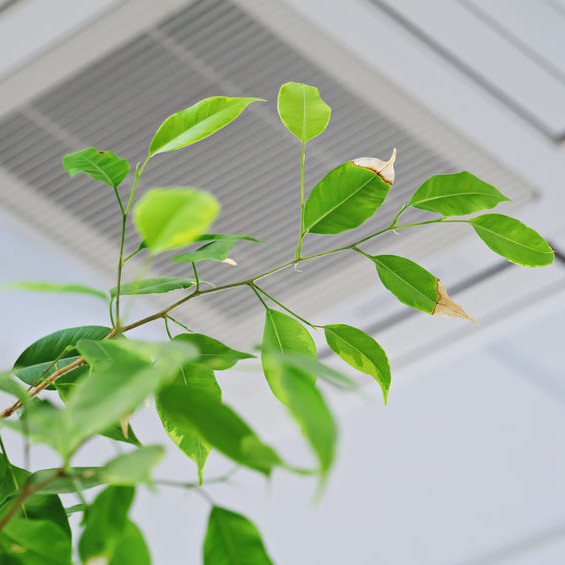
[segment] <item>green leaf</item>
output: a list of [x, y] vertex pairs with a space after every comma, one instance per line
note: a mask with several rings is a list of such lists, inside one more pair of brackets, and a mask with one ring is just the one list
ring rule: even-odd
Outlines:
[[0, 389], [1, 391], [16, 397], [24, 405], [26, 405], [30, 398], [26, 390], [16, 381], [11, 378], [11, 372], [0, 372]]
[[128, 524], [128, 513], [132, 503], [135, 491], [133, 487], [111, 486], [101, 492], [89, 508], [85, 516], [85, 528], [80, 539], [78, 547], [81, 560], [85, 563], [97, 557], [107, 559], [108, 564], [115, 563], [113, 559]]
[[501, 202], [511, 201], [493, 186], [479, 179], [470, 173], [465, 171], [460, 173], [434, 176], [423, 183], [410, 200], [409, 205], [416, 208], [438, 213], [445, 217], [470, 214], [495, 207]]
[[305, 231], [320, 234], [337, 234], [357, 227], [373, 216], [384, 200], [391, 186], [392, 182], [388, 175], [383, 175], [383, 171], [388, 172], [395, 160], [395, 152], [387, 164], [377, 159], [357, 159], [340, 165], [331, 171], [314, 187], [305, 204]]
[[218, 215], [220, 207], [217, 201], [211, 194], [192, 188], [176, 187], [172, 188], [154, 188], [145, 193], [134, 208], [134, 224], [153, 254], [168, 250], [186, 246], [205, 232]]
[[253, 431], [232, 409], [218, 401], [217, 396], [203, 390], [191, 390], [184, 386], [177, 383], [163, 388], [158, 395], [158, 401], [161, 413], [165, 414], [167, 420], [181, 433], [187, 432], [199, 436], [204, 442], [238, 463], [265, 474], [269, 475], [274, 467], [282, 464], [281, 460], [274, 450], [262, 442]]
[[164, 450], [162, 446], [158, 445], [152, 445], [139, 448], [126, 454], [120, 455], [109, 461], [99, 469], [98, 474], [99, 478], [105, 483], [114, 485], [129, 486], [134, 486], [138, 483], [144, 483], [152, 487], [151, 473], [156, 465], [160, 462], [164, 454]]
[[[186, 278], [174, 277], [163, 277], [161, 278], [155, 278], [143, 279], [124, 284], [120, 289], [120, 295], [138, 295], [160, 293], [166, 293], [174, 290], [190, 288], [195, 285], [195, 280]], [[113, 299], [116, 295], [117, 287], [110, 289], [110, 294]]]
[[28, 385], [36, 384], [49, 375], [51, 371], [65, 366], [77, 359], [78, 353], [76, 345], [80, 339], [102, 340], [111, 332], [110, 328], [102, 326], [82, 326], [57, 331], [38, 340], [31, 345], [19, 356], [14, 365], [14, 374]]
[[[203, 476], [203, 469], [211, 449], [209, 444], [204, 441], [200, 435], [194, 433], [185, 427], [178, 427], [168, 416], [167, 410], [162, 407], [159, 398], [156, 398], [156, 407], [164, 428], [171, 439], [196, 465], [200, 484], [202, 484]], [[194, 363], [185, 365], [181, 369], [181, 373], [174, 382], [180, 387], [185, 387], [188, 395], [193, 390], [202, 390], [221, 403], [222, 393], [212, 370]]]
[[384, 286], [400, 301], [413, 308], [418, 309], [430, 314], [458, 318], [464, 318], [475, 322], [465, 311], [448, 296], [442, 281], [414, 262], [402, 257], [391, 255], [379, 255], [370, 258], [375, 262], [379, 277]]
[[187, 262], [210, 261], [229, 262], [232, 264], [236, 264], [232, 260], [228, 260], [228, 254], [234, 246], [237, 240], [223, 239], [208, 243], [194, 251], [173, 257], [171, 260], [175, 262]]
[[[74, 370], [69, 373], [58, 378], [54, 385], [58, 392], [61, 399], [66, 403], [76, 388], [80, 379], [89, 374], [91, 369], [87, 364]], [[125, 435], [120, 422], [116, 423], [101, 433], [101, 435], [110, 439], [139, 447], [141, 444], [129, 423], [127, 429], [127, 436]]]
[[[98, 474], [99, 467], [69, 467], [65, 472], [64, 476], [58, 477], [51, 481], [40, 489], [38, 492], [42, 494], [64, 494], [75, 493], [77, 490], [77, 483], [83, 491], [100, 485], [102, 482]], [[53, 469], [44, 469], [34, 472], [29, 479], [31, 485], [36, 485], [45, 481], [49, 477], [51, 477], [60, 470], [52, 468]]]
[[386, 405], [391, 380], [391, 374], [389, 362], [385, 352], [375, 340], [364, 332], [351, 326], [342, 324], [326, 325], [324, 328], [326, 340], [330, 348], [349, 365], [361, 372], [373, 377], [381, 387]]
[[[304, 326], [293, 318], [276, 310], [267, 309], [263, 335], [261, 359], [264, 372], [268, 383], [274, 395], [284, 403], [285, 392], [281, 388], [281, 365], [279, 357], [273, 358], [272, 353], [279, 354], [295, 354], [316, 359], [316, 349], [314, 341]], [[309, 374], [311, 382], [315, 382], [315, 374], [305, 372]]]
[[113, 558], [109, 565], [151, 565], [151, 559], [149, 551], [142, 534], [138, 527], [132, 522], [128, 520], [124, 528], [113, 553]]
[[178, 342], [191, 344], [200, 352], [197, 361], [197, 363], [209, 369], [216, 370], [225, 370], [231, 368], [240, 360], [254, 358], [254, 356], [250, 354], [232, 349], [221, 342], [204, 334], [194, 333], [185, 333], [175, 336], [173, 341]]
[[315, 374], [301, 368], [294, 363], [285, 363], [285, 354], [301, 356], [315, 360], [316, 356], [315, 344], [306, 329], [297, 321], [283, 313], [269, 309], [266, 313], [266, 317], [261, 356], [264, 372], [270, 387], [277, 399], [283, 403], [300, 426], [302, 431], [318, 457], [322, 474], [326, 474], [332, 464], [335, 453], [335, 445], [337, 434], [334, 420], [322, 396], [315, 386]]
[[11, 290], [20, 290], [38, 292], [51, 292], [60, 293], [83, 294], [91, 295], [100, 298], [105, 301], [107, 301], [109, 296], [105, 293], [81, 284], [71, 284], [47, 282], [27, 282], [24, 281], [20, 282], [9, 283], [3, 286], [3, 288]]
[[0, 543], [8, 553], [17, 557], [24, 565], [71, 565], [71, 539], [58, 525], [46, 520], [29, 520], [21, 518], [13, 518], [7, 524], [0, 535]]
[[71, 535], [71, 531], [66, 513], [59, 496], [52, 494], [34, 494], [27, 499], [24, 504], [25, 514], [21, 511], [20, 515], [28, 519], [39, 520], [46, 520], [60, 527], [61, 529], [70, 539]]
[[491, 250], [510, 261], [519, 265], [531, 267], [538, 267], [550, 265], [554, 259], [554, 253], [547, 241], [535, 231], [518, 220], [514, 218], [499, 214], [487, 214], [472, 218], [469, 222], [479, 236]]
[[194, 241], [219, 241], [224, 240], [247, 241], [266, 245], [266, 243], [260, 240], [250, 236], [239, 235], [229, 234], [203, 234]]
[[305, 143], [321, 134], [326, 128], [329, 122], [331, 114], [331, 108], [321, 99], [318, 88], [304, 84], [293, 82], [287, 82], [280, 87], [278, 98], [278, 112], [281, 120], [285, 127], [303, 143]]
[[149, 153], [150, 157], [156, 154], [183, 148], [208, 137], [229, 124], [238, 117], [249, 104], [256, 101], [265, 101], [258, 98], [243, 98], [218, 96], [202, 100], [190, 107], [168, 117], [159, 128], [151, 141]]
[[259, 532], [254, 524], [245, 517], [221, 507], [215, 506], [211, 509], [204, 545], [204, 552], [203, 561], [204, 565], [274, 565], [266, 551]]
[[74, 153], [68, 154], [63, 157], [63, 165], [68, 174], [72, 177], [81, 172], [86, 174], [95, 180], [102, 182], [116, 189], [129, 173], [130, 165], [126, 160], [117, 156], [113, 153], [109, 151], [102, 151], [92, 147]]

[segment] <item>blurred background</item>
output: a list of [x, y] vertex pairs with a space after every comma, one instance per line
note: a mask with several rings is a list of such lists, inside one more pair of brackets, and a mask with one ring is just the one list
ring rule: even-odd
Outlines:
[[[232, 255], [239, 265], [205, 264], [202, 277], [217, 284], [240, 279], [286, 261], [294, 251], [299, 212], [300, 144], [279, 124], [275, 97], [282, 82], [295, 81], [316, 85], [333, 110], [328, 131], [307, 146], [307, 189], [338, 163], [361, 156], [387, 157], [397, 147], [396, 183], [380, 213], [359, 229], [365, 235], [385, 226], [423, 180], [434, 174], [467, 170], [496, 186], [514, 201], [499, 207], [540, 231], [554, 247], [557, 258], [553, 267], [529, 270], [506, 263], [478, 240], [467, 226], [445, 225], [388, 235], [366, 246], [371, 253], [384, 249], [414, 259], [444, 280], [450, 293], [478, 322], [477, 327], [460, 320], [434, 318], [401, 306], [380, 286], [374, 268], [356, 256], [334, 255], [265, 281], [264, 288], [316, 323], [348, 323], [371, 333], [389, 353], [394, 381], [386, 409], [377, 386], [360, 376], [362, 395], [324, 390], [340, 421], [339, 457], [321, 502], [314, 503], [315, 482], [278, 471], [269, 483], [245, 471], [207, 491], [218, 503], [244, 513], [257, 524], [277, 564], [508, 565], [565, 563], [565, 371], [562, 357], [565, 333], [565, 144], [565, 0], [267, 0], [0, 0], [0, 283], [24, 280], [79, 282], [102, 289], [112, 287], [119, 235], [119, 211], [111, 190], [84, 177], [68, 178], [60, 162], [63, 154], [90, 146], [111, 150], [133, 162], [143, 160], [153, 133], [165, 117], [210, 95], [266, 97], [225, 130], [185, 150], [155, 157], [144, 173], [140, 194], [150, 186], [191, 185], [213, 191], [224, 211], [213, 231], [247, 234], [269, 242], [272, 248], [241, 244]], [[134, 517], [148, 538], [155, 564], [199, 563], [208, 504], [195, 493], [162, 487], [137, 493]], [[94, 298], [37, 294], [1, 291], [0, 361], [8, 369], [23, 349], [44, 334], [66, 327], [108, 323], [107, 308]], [[269, 393], [256, 361], [219, 375], [225, 399], [288, 458], [305, 463], [311, 458], [296, 428]], [[245, 289], [198, 299], [177, 312], [179, 319], [240, 349], [260, 343], [264, 314], [251, 293]], [[154, 410], [149, 405], [134, 416], [133, 425], [142, 442], [165, 441], [169, 451], [157, 474], [164, 479], [195, 480], [194, 467], [159, 430]], [[116, 447], [100, 440], [78, 454], [77, 464], [93, 464], [115, 455]], [[349, 235], [307, 237], [304, 250], [309, 254], [353, 240]], [[187, 268], [164, 257], [153, 265], [154, 273], [182, 276]], [[162, 300], [137, 300], [130, 307], [131, 320], [157, 310]], [[35, 447], [30, 455], [33, 469], [57, 463], [53, 453]], [[210, 457], [207, 477], [219, 476], [231, 466], [219, 456]], [[348, 371], [330, 356], [322, 336], [316, 336], [321, 360]], [[22, 440], [8, 436], [15, 463], [24, 462]], [[143, 339], [159, 339], [164, 328], [152, 326], [134, 334]], [[132, 229], [126, 240], [132, 251], [139, 241]], [[132, 261], [128, 276], [135, 277], [143, 265]]]

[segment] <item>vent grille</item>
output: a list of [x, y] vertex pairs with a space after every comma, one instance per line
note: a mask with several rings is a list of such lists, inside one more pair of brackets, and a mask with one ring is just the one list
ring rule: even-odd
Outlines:
[[[298, 195], [300, 146], [278, 121], [275, 101], [279, 84], [291, 80], [315, 84], [332, 108], [332, 120], [326, 133], [307, 147], [306, 187], [312, 187], [329, 169], [351, 158], [370, 155], [388, 159], [393, 145], [398, 148], [397, 181], [379, 216], [366, 223], [354, 238], [365, 236], [389, 224], [392, 211], [398, 209], [420, 183], [432, 174], [452, 172], [454, 168], [395, 123], [394, 119], [379, 113], [285, 42], [274, 36], [247, 12], [225, 0], [199, 0], [48, 91], [0, 121], [0, 165], [43, 198], [60, 207], [61, 213], [79, 220], [106, 246], [118, 238], [117, 206], [113, 193], [83, 177], [69, 178], [61, 166], [61, 155], [90, 145], [111, 150], [133, 162], [143, 159], [154, 131], [168, 115], [211, 95], [254, 96], [269, 99], [269, 104], [256, 103], [224, 131], [181, 152], [173, 152], [153, 158], [143, 175], [138, 197], [150, 186], [187, 185], [209, 189], [220, 201], [224, 210], [213, 231], [249, 234], [271, 243], [273, 248], [243, 244], [233, 253], [240, 266], [237, 270], [222, 264], [201, 263], [201, 277], [216, 284], [245, 278], [288, 260], [295, 246], [299, 208]], [[360, 259], [342, 254], [305, 265], [299, 278], [292, 272], [265, 282], [265, 287], [284, 299], [291, 279], [295, 288], [290, 304], [313, 317], [346, 293], [358, 292], [374, 282], [374, 277], [355, 270]], [[251, 292], [223, 293], [191, 305], [183, 319], [193, 327], [245, 344], [258, 339], [256, 318], [262, 315]], [[351, 235], [307, 238], [304, 252], [313, 253], [351, 240]], [[187, 275], [186, 265], [170, 263], [164, 255], [152, 266], [157, 273]], [[40, 208], [26, 212], [35, 225], [43, 226]], [[139, 238], [130, 228], [126, 240], [127, 248], [134, 250]], [[9, 186], [3, 186], [0, 195], [6, 203], [14, 199]], [[82, 255], [100, 263], [100, 257], [81, 248]], [[63, 243], [73, 247], [74, 235], [70, 232]], [[114, 258], [110, 263], [104, 262], [99, 266], [113, 271]], [[426, 246], [419, 234], [420, 249]]]

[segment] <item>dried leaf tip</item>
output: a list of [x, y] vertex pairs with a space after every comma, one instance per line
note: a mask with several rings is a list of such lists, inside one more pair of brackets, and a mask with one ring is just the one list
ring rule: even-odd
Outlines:
[[230, 258], [226, 258], [221, 262], [232, 266], [237, 266], [237, 262], [234, 260]]
[[393, 148], [392, 154], [389, 160], [385, 162], [380, 159], [371, 157], [364, 157], [355, 159], [352, 161], [354, 165], [371, 170], [381, 177], [384, 181], [390, 185], [392, 185], [395, 179], [394, 165], [396, 158], [396, 148]]
[[447, 293], [444, 283], [438, 279], [436, 285], [438, 296], [438, 300], [432, 314], [435, 315], [456, 318], [462, 318], [467, 319], [476, 324], [475, 319], [468, 315], [461, 306], [457, 304], [451, 299]]

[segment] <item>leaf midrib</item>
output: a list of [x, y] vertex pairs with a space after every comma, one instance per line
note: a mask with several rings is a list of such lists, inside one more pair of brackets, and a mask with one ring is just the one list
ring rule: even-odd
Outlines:
[[437, 200], [447, 199], [451, 198], [473, 196], [481, 196], [490, 199], [495, 199], [497, 203], [504, 202], [502, 201], [509, 200], [505, 197], [501, 198], [498, 195], [488, 194], [480, 192], [462, 192], [458, 193], [454, 193], [447, 195], [441, 195], [423, 199], [411, 203], [412, 206], [416, 206], [418, 204], [430, 202]]
[[553, 251], [542, 251], [526, 245], [522, 243], [504, 236], [498, 232], [492, 230], [486, 227], [481, 224], [478, 224], [471, 222], [475, 229], [481, 229], [492, 234], [497, 237], [518, 246], [533, 252], [538, 253], [545, 255], [553, 255]]

